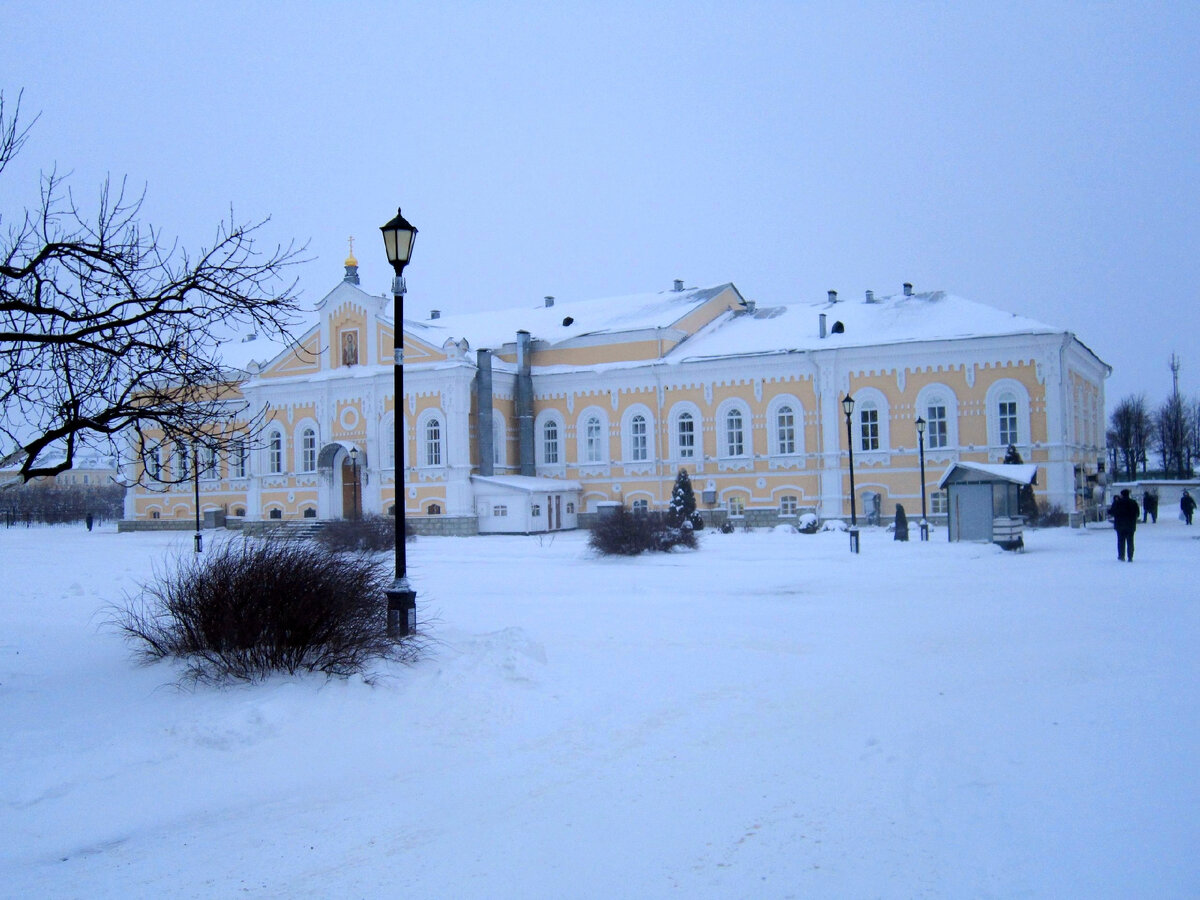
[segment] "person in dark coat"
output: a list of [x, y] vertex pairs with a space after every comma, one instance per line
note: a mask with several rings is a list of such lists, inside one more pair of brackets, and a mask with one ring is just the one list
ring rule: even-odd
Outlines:
[[896, 508], [895, 523], [894, 540], [901, 541], [908, 541], [909, 537], [909, 532], [906, 513], [902, 505], [897, 504]]
[[1193, 516], [1196, 506], [1196, 501], [1186, 489], [1182, 493], [1180, 507], [1187, 525], [1193, 524]]
[[1157, 523], [1157, 518], [1158, 506], [1159, 498], [1156, 490], [1151, 490], [1146, 499], [1146, 507], [1148, 511], [1151, 523]]
[[1112, 518], [1117, 536], [1117, 543], [1118, 561], [1132, 561], [1134, 553], [1134, 535], [1140, 512], [1138, 504], [1130, 495], [1130, 490], [1126, 488], [1121, 491], [1119, 496], [1115, 498], [1108, 510], [1108, 515]]

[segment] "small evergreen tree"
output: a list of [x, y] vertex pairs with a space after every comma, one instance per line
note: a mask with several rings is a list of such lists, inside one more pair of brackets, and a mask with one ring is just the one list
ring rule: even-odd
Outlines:
[[697, 512], [694, 492], [686, 469], [681, 468], [678, 473], [674, 485], [667, 513], [668, 520], [674, 527], [681, 527], [687, 521], [693, 529], [702, 529], [704, 524], [702, 516]]

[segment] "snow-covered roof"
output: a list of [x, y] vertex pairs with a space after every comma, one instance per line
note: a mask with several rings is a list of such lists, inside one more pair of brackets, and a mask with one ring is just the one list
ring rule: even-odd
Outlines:
[[999, 480], [1021, 485], [1027, 485], [1035, 482], [1037, 471], [1037, 466], [1033, 464], [1016, 463], [1012, 464], [992, 464], [968, 462], [958, 462], [950, 465], [939, 480], [938, 487], [942, 488], [949, 481], [956, 471], [963, 470], [985, 476], [987, 480]]
[[494, 349], [515, 341], [517, 331], [529, 331], [533, 340], [557, 344], [569, 339], [590, 335], [623, 333], [670, 327], [699, 307], [727, 289], [736, 290], [731, 283], [707, 288], [692, 288], [599, 299], [555, 301], [554, 305], [449, 315], [419, 323], [421, 331], [414, 331], [411, 322], [405, 321], [406, 330], [439, 347], [449, 338], [466, 338], [472, 347]]
[[559, 479], [525, 476], [489, 476], [471, 475], [472, 482], [490, 486], [510, 489], [526, 493], [562, 492], [581, 491], [582, 487], [579, 482]]
[[[678, 347], [668, 357], [682, 360], [788, 351], [800, 351], [1017, 334], [1061, 334], [1065, 330], [940, 291], [875, 297], [874, 302], [848, 301], [758, 306], [753, 311], [725, 314]], [[820, 337], [820, 315], [825, 314], [826, 336]]]

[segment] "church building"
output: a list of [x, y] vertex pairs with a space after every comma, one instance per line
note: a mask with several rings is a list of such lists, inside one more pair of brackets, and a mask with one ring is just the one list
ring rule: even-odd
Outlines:
[[[1105, 364], [1071, 332], [937, 291], [919, 292], [907, 283], [897, 293], [845, 300], [832, 291], [816, 302], [755, 303], [730, 283], [694, 288], [679, 281], [658, 291], [628, 297], [561, 302], [549, 297], [527, 308], [442, 316], [403, 323], [404, 393], [402, 446], [395, 446], [393, 297], [364, 291], [351, 255], [342, 281], [317, 304], [293, 348], [250, 337], [223, 347], [225, 363], [243, 374], [241, 390], [251, 410], [268, 408], [266, 427], [225, 456], [208, 455], [196, 464], [201, 511], [257, 520], [325, 519], [393, 513], [399, 495], [409, 523], [421, 534], [542, 533], [584, 525], [604, 504], [621, 503], [635, 510], [665, 510], [678, 470], [688, 470], [701, 511], [710, 522], [773, 526], [812, 511], [821, 519], [850, 517], [850, 443], [858, 514], [894, 515], [896, 503], [919, 515], [922, 498], [919, 440], [924, 448], [924, 488], [931, 521], [944, 520], [948, 508], [937, 481], [956, 462], [999, 463], [1011, 445], [1036, 471], [1037, 499], [1071, 513], [1082, 513], [1104, 455]], [[153, 473], [127, 495], [126, 517], [137, 522], [193, 520], [195, 484], [156, 484]], [[188, 449], [163, 446], [152, 467], [188, 466]], [[848, 419], [842, 402], [854, 398]]]

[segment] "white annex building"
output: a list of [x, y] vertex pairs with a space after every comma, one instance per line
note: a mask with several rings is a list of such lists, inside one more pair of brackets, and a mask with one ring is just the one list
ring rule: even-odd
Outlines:
[[[620, 502], [634, 509], [665, 509], [679, 468], [688, 469], [702, 511], [712, 520], [774, 525], [811, 510], [823, 519], [849, 516], [849, 441], [852, 445], [859, 512], [873, 500], [886, 518], [902, 503], [910, 516], [921, 509], [922, 485], [916, 419], [924, 419], [925, 489], [932, 518], [947, 512], [938, 480], [952, 463], [1000, 463], [1011, 444], [1036, 471], [1037, 499], [1070, 512], [1082, 512], [1104, 456], [1104, 383], [1110, 369], [1071, 332], [940, 292], [900, 291], [845, 300], [832, 293], [814, 303], [754, 303], [730, 284], [696, 288], [679, 281], [661, 291], [621, 298], [557, 302], [548, 297], [532, 307], [466, 315], [438, 315], [404, 323], [404, 446], [394, 447], [393, 299], [362, 290], [352, 256], [342, 281], [318, 303], [297, 350], [253, 339], [226, 347], [226, 362], [242, 373], [241, 389], [253, 408], [270, 407], [267, 430], [228, 457], [202, 459], [199, 478], [201, 508], [253, 520], [325, 518], [393, 512], [398, 490], [415, 530], [440, 533], [537, 532], [577, 527], [602, 504]], [[125, 514], [133, 521], [192, 519], [194, 485], [158, 485], [130, 490]], [[155, 466], [184, 465], [180, 448], [162, 446]], [[847, 394], [855, 400], [849, 423], [842, 409]]]

